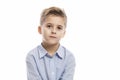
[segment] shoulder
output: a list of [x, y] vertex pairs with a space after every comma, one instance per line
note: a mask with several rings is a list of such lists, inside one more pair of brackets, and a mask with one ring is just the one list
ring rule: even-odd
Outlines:
[[40, 46], [38, 46], [32, 49], [27, 53], [26, 60], [31, 60], [29, 59], [36, 58], [38, 55], [38, 47]]
[[66, 47], [62, 46], [63, 47], [65, 52], [63, 53], [65, 53], [65, 57], [68, 58], [74, 58], [74, 56], [72, 52], [68, 49]]
[[64, 58], [66, 63], [66, 65], [71, 65], [69, 64], [75, 65], [76, 63], [76, 61], [74, 55], [70, 50], [65, 47], [63, 47], [65, 52]]
[[38, 46], [34, 48], [29, 51], [27, 55], [35, 55], [35, 54], [38, 50]]

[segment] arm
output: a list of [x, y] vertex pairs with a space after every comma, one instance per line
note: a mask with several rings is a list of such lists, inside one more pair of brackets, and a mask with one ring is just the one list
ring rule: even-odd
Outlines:
[[75, 69], [75, 59], [73, 55], [71, 55], [71, 57], [70, 55], [67, 61], [67, 62], [64, 73], [63, 73], [61, 78], [58, 80], [73, 80], [74, 73]]
[[42, 80], [40, 76], [39, 75], [39, 74], [37, 70], [36, 64], [33, 56], [28, 54], [26, 58], [27, 70], [27, 80]]

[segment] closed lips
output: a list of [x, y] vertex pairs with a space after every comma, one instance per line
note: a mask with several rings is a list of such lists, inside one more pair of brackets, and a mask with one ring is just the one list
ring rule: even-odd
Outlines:
[[52, 38], [57, 38], [54, 36], [49, 36]]

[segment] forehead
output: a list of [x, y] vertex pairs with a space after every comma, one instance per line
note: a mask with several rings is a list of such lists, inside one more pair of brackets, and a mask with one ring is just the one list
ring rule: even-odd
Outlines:
[[50, 15], [46, 17], [45, 22], [45, 23], [49, 23], [59, 25], [65, 26], [65, 21], [64, 17], [52, 15]]

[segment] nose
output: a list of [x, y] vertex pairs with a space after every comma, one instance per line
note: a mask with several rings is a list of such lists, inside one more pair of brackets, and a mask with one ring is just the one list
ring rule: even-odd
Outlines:
[[56, 29], [54, 27], [51, 31], [52, 34], [56, 34]]

